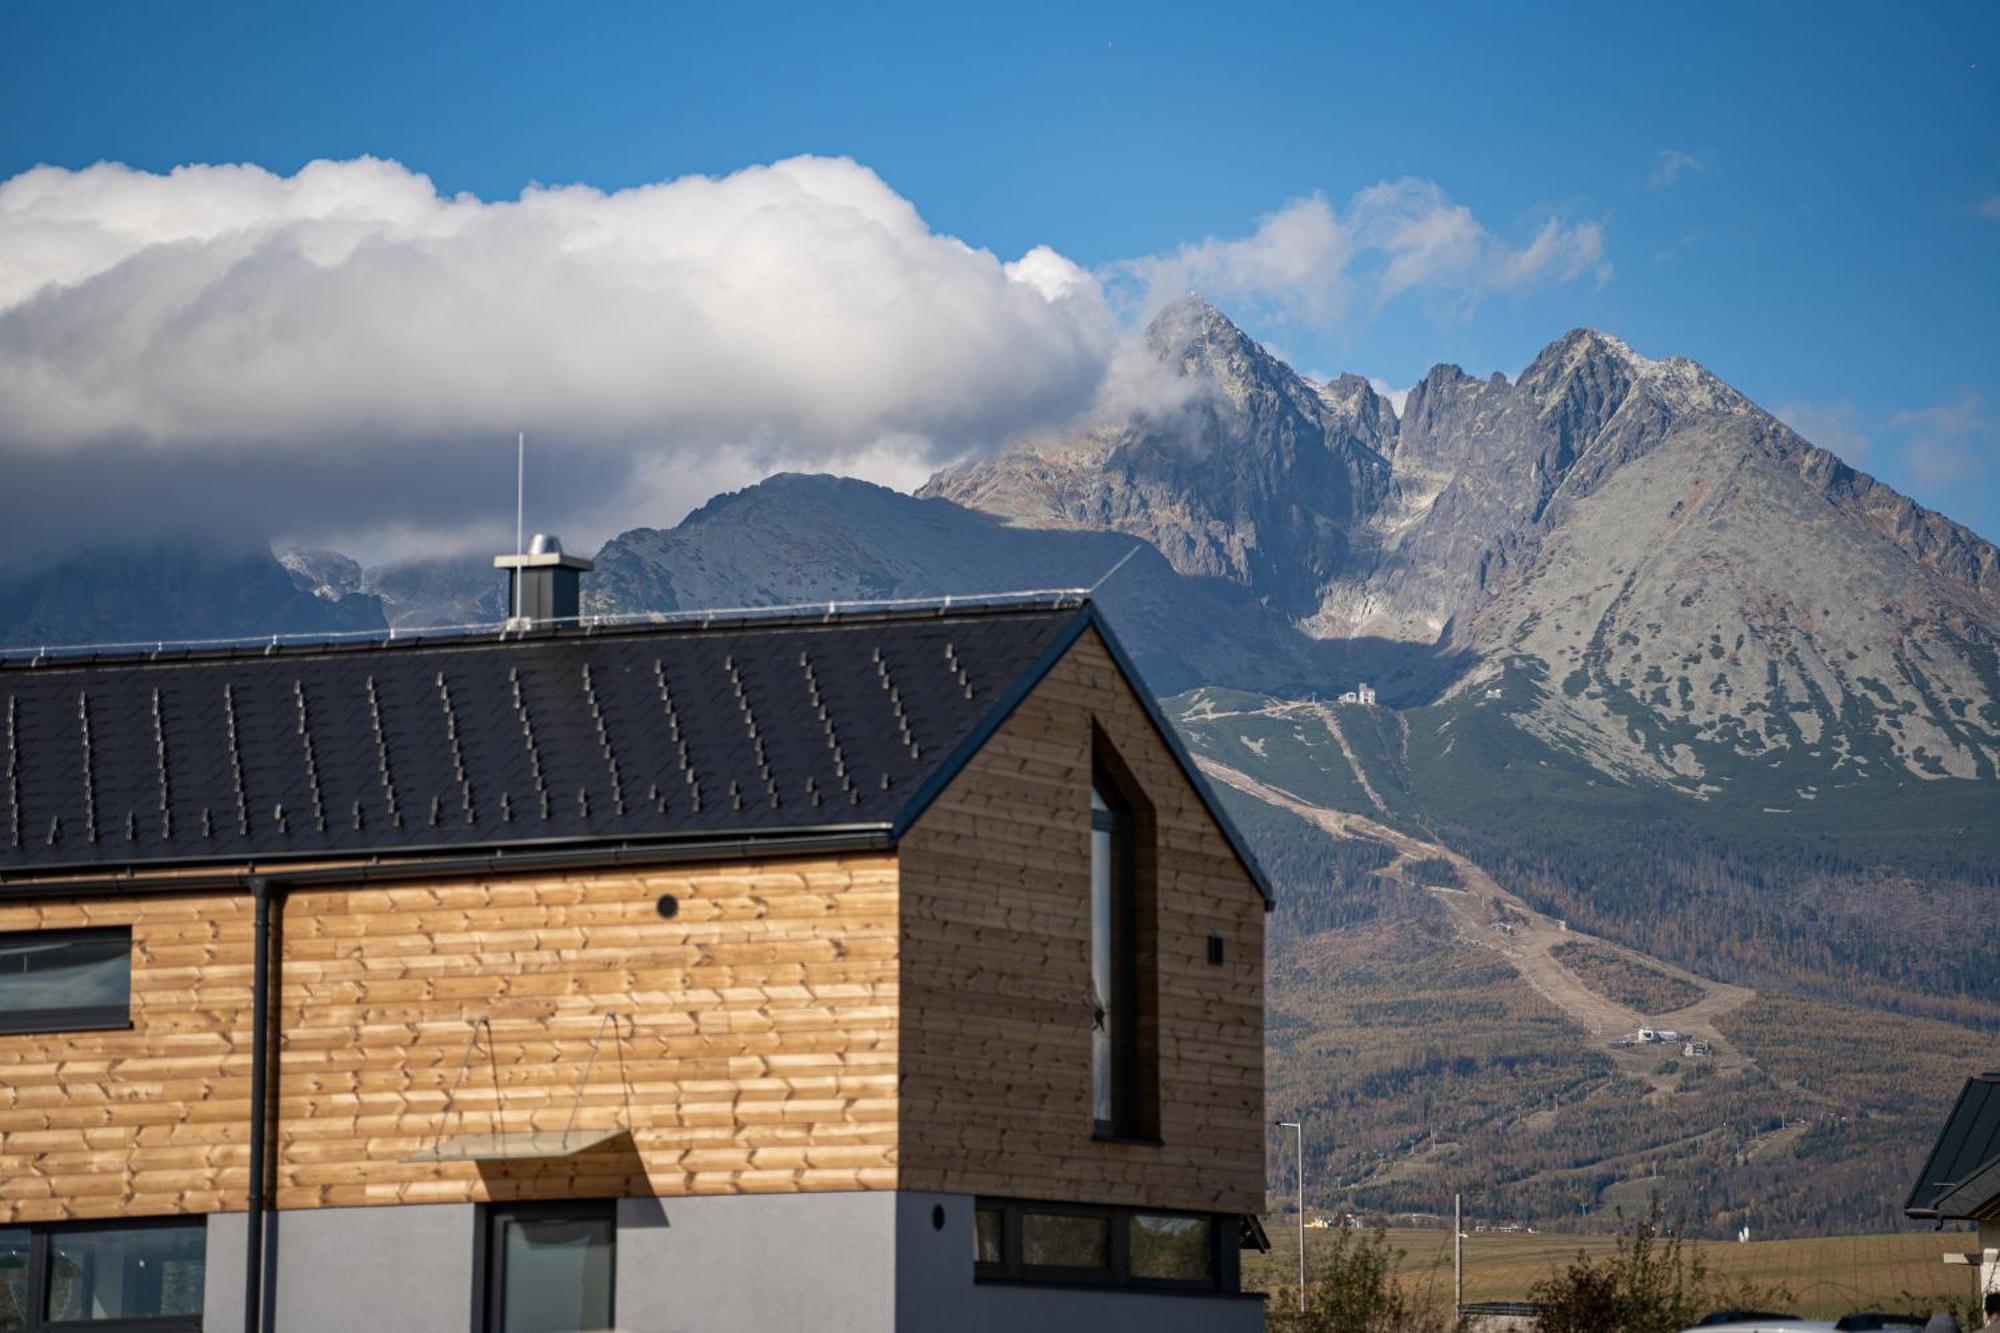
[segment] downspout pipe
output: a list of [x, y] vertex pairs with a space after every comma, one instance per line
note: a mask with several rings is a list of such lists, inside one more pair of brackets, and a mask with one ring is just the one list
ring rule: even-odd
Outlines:
[[254, 900], [252, 1004], [252, 1051], [250, 1127], [250, 1156], [245, 1264], [244, 1333], [262, 1333], [264, 1243], [266, 1220], [267, 1069], [269, 1061], [269, 964], [273, 886], [265, 876], [251, 876], [247, 882]]

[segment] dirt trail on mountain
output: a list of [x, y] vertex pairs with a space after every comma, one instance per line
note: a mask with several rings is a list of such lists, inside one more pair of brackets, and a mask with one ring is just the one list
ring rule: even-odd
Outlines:
[[[1644, 1027], [1664, 1028], [1710, 1043], [1714, 1068], [1727, 1071], [1754, 1063], [1722, 1035], [1714, 1020], [1755, 998], [1755, 990], [1706, 978], [1596, 936], [1568, 928], [1566, 923], [1537, 911], [1500, 886], [1482, 867], [1447, 847], [1419, 839], [1361, 815], [1321, 807], [1215, 760], [1197, 756], [1198, 766], [1212, 777], [1262, 801], [1294, 813], [1338, 837], [1371, 839], [1395, 849], [1399, 858], [1381, 874], [1397, 873], [1409, 859], [1445, 859], [1456, 870], [1463, 888], [1429, 888], [1429, 892], [1447, 909], [1461, 938], [1501, 954], [1533, 989], [1556, 1006], [1600, 1045]], [[1700, 999], [1672, 1012], [1648, 1015], [1613, 1000], [1589, 986], [1553, 952], [1559, 945], [1585, 941], [1700, 988]], [[1623, 1069], [1651, 1083], [1657, 1095], [1670, 1092], [1678, 1078], [1650, 1070], [1659, 1047], [1638, 1047], [1612, 1052]]]
[[1346, 737], [1333, 710], [1322, 705], [1314, 705], [1314, 711], [1335, 740], [1355, 778], [1378, 813], [1387, 815], [1388, 807], [1374, 787]]

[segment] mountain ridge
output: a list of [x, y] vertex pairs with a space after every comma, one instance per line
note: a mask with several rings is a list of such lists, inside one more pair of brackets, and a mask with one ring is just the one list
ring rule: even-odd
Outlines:
[[[1101, 426], [939, 472], [922, 490], [1027, 526], [1110, 528], [1151, 540], [1178, 570], [1237, 580], [1315, 639], [1379, 639], [1468, 653], [1480, 663], [1450, 688], [1480, 686], [1524, 651], [1580, 690], [1549, 690], [1530, 729], [1617, 775], [1708, 793], [1707, 775], [1796, 739], [1772, 718], [1805, 697], [1818, 712], [1809, 742], [1833, 730], [1846, 746], [1886, 751], [1919, 775], [1986, 773], [2000, 760], [2000, 685], [1990, 648], [2000, 637], [2000, 549], [1821, 450], [1711, 372], [1685, 357], [1646, 358], [1616, 336], [1580, 327], [1549, 343], [1513, 381], [1440, 364], [1417, 381], [1398, 413], [1357, 375], [1318, 388], [1321, 412], [1259, 417], [1254, 404], [1297, 401], [1302, 381], [1199, 298], [1185, 298], [1156, 317], [1147, 339], [1169, 371], [1213, 383], [1188, 401], [1238, 405], [1237, 414]], [[1359, 483], [1316, 502], [1308, 436], [1316, 431], [1327, 458], [1357, 461]], [[1662, 715], [1673, 730], [1692, 726], [1699, 744], [1650, 738], [1630, 724], [1634, 714]], [[1726, 645], [1727, 669], [1694, 678], [1685, 643]], [[1295, 548], [1300, 522], [1272, 522], [1273, 512], [1338, 524], [1342, 534]], [[1234, 489], [1212, 483], [1216, 436], [1231, 424]], [[1187, 536], [1228, 532], [1238, 558], [1222, 560]], [[1066, 478], [1060, 499], [1037, 482], [1057, 470]], [[1178, 470], [1157, 460], [1176, 449], [1193, 461]], [[1636, 648], [1612, 671], [1608, 644]]]

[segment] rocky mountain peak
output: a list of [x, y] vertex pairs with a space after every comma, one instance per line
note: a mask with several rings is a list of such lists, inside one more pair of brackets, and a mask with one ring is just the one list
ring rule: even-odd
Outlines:
[[1534, 376], [1537, 368], [1550, 363], [1573, 365], [1589, 361], [1617, 361], [1637, 371], [1654, 363], [1635, 351], [1627, 342], [1613, 334], [1584, 326], [1577, 326], [1550, 343], [1539, 352], [1523, 375], [1523, 380]]
[[1573, 425], [1585, 420], [1600, 426], [1621, 406], [1636, 384], [1651, 372], [1655, 364], [1633, 352], [1623, 341], [1589, 329], [1576, 329], [1544, 349], [1520, 376], [1519, 389], [1531, 399], [1544, 417], [1565, 416]]
[[294, 587], [332, 602], [347, 595], [364, 591], [363, 571], [360, 563], [339, 552], [314, 548], [293, 548], [276, 552], [278, 561], [291, 576]]
[[1185, 359], [1206, 358], [1215, 352], [1240, 353], [1255, 345], [1253, 341], [1215, 306], [1197, 293], [1191, 292], [1158, 309], [1146, 326], [1145, 337], [1150, 348], [1165, 361], [1171, 364]]
[[1160, 363], [1179, 377], [1202, 380], [1216, 398], [1240, 411], [1254, 410], [1256, 399], [1291, 403], [1296, 408], [1313, 400], [1313, 392], [1291, 368], [1270, 353], [1204, 298], [1192, 293], [1162, 308], [1146, 326], [1144, 343]]
[[1105, 422], [1062, 442], [1038, 438], [1006, 453], [945, 469], [918, 491], [1032, 526], [1111, 529], [1146, 538], [1181, 572], [1236, 582], [1297, 616], [1312, 610], [1319, 585], [1346, 561], [1350, 530], [1377, 505], [1388, 478], [1394, 415], [1366, 383], [1342, 384], [1333, 402], [1197, 295], [1189, 295], [1158, 311], [1144, 333], [1145, 344], [1174, 375], [1202, 382], [1176, 409], [1160, 415]]
[[1398, 413], [1390, 400], [1378, 392], [1367, 378], [1352, 373], [1344, 373], [1316, 387], [1331, 432], [1343, 432], [1386, 457], [1394, 451], [1399, 426]]

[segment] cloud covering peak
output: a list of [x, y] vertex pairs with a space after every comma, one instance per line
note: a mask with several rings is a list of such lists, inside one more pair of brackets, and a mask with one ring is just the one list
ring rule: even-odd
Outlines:
[[[659, 451], [732, 455], [749, 470], [776, 465], [836, 466], [893, 438], [921, 457], [938, 440], [973, 446], [1087, 404], [1114, 333], [1093, 289], [1052, 253], [1036, 252], [1013, 266], [928, 228], [910, 203], [852, 160], [809, 158], [608, 193], [582, 186], [530, 189], [511, 202], [440, 196], [427, 178], [389, 161], [314, 162], [288, 178], [253, 167], [185, 167], [160, 176], [106, 164], [75, 172], [42, 167], [0, 184], [0, 447], [61, 455], [107, 447], [144, 457], [290, 456], [311, 468], [358, 450], [383, 479], [409, 483], [382, 498], [376, 519], [423, 522], [436, 512], [424, 496], [523, 427], [583, 456], [586, 473], [627, 465], [659, 481]], [[266, 513], [277, 525], [308, 520], [325, 498], [305, 495], [301, 514]], [[683, 509], [702, 495], [647, 497]], [[696, 489], [726, 479], [697, 466]]]
[[1477, 295], [1604, 272], [1597, 228], [1552, 221], [1521, 247], [1502, 243], [1432, 184], [1406, 180], [1370, 187], [1338, 214], [1314, 195], [1268, 216], [1254, 233], [1090, 271], [1044, 245], [1010, 261], [931, 229], [911, 202], [852, 159], [808, 157], [608, 192], [581, 185], [529, 188], [510, 201], [441, 195], [428, 177], [389, 160], [314, 161], [288, 177], [254, 166], [36, 168], [0, 183], [0, 458], [15, 479], [0, 498], [13, 556], [195, 527], [349, 544], [374, 559], [491, 544], [511, 532], [513, 432], [530, 433], [531, 520], [583, 546], [629, 525], [669, 523], [711, 494], [780, 469], [841, 471], [907, 487], [940, 461], [1103, 410], [1131, 391], [1129, 308], [1191, 285], [1325, 329], [1346, 319], [1357, 289], [1381, 302], [1414, 287]]

